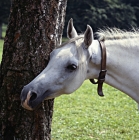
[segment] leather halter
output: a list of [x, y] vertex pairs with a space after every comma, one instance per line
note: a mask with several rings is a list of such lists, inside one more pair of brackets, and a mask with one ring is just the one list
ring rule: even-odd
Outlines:
[[103, 41], [98, 41], [100, 45], [101, 53], [101, 67], [100, 72], [98, 77], [98, 81], [96, 82], [95, 83], [94, 79], [90, 79], [90, 82], [93, 84], [98, 84], [97, 91], [99, 96], [104, 96], [102, 89], [103, 83], [105, 80], [105, 76], [107, 71], [106, 68], [106, 48]]

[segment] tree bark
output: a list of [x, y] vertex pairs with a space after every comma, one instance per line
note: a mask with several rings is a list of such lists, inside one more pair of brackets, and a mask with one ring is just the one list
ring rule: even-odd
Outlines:
[[28, 0], [27, 1], [21, 0], [12, 0], [12, 4], [8, 27], [5, 38], [4, 43], [3, 55], [2, 62], [0, 68], [0, 139], [7, 140], [51, 140], [51, 125], [53, 110], [53, 106], [54, 100], [44, 101], [38, 110], [32, 112], [24, 110], [21, 106], [20, 97], [20, 93], [24, 85], [28, 83], [43, 70], [46, 66], [48, 62], [48, 58], [49, 54], [55, 47], [55, 46], [60, 44], [64, 25], [64, 20], [67, 0]]

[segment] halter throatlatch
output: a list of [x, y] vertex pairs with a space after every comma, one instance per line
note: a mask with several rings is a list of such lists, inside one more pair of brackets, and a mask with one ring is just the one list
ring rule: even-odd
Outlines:
[[103, 41], [101, 42], [99, 41], [100, 46], [101, 50], [101, 67], [100, 72], [98, 77], [98, 81], [96, 83], [94, 79], [90, 79], [90, 82], [94, 84], [98, 84], [97, 91], [99, 96], [104, 96], [102, 89], [103, 85], [103, 83], [105, 80], [105, 76], [107, 71], [106, 68], [106, 48]]

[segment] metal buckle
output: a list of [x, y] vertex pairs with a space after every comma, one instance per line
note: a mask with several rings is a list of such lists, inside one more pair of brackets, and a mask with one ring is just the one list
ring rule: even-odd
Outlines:
[[99, 82], [97, 83], [101, 82], [104, 82], [105, 80], [105, 78], [107, 70], [101, 70], [99, 74], [98, 80]]

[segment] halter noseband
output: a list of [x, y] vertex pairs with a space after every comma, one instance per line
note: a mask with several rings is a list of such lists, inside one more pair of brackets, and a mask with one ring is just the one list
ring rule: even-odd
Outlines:
[[106, 48], [103, 41], [99, 42], [101, 41], [98, 41], [100, 45], [101, 53], [101, 67], [100, 72], [98, 77], [98, 81], [96, 82], [95, 83], [94, 79], [90, 79], [90, 82], [93, 84], [98, 84], [97, 91], [99, 96], [104, 96], [102, 89], [103, 83], [105, 80], [105, 76], [107, 71], [106, 68]]

